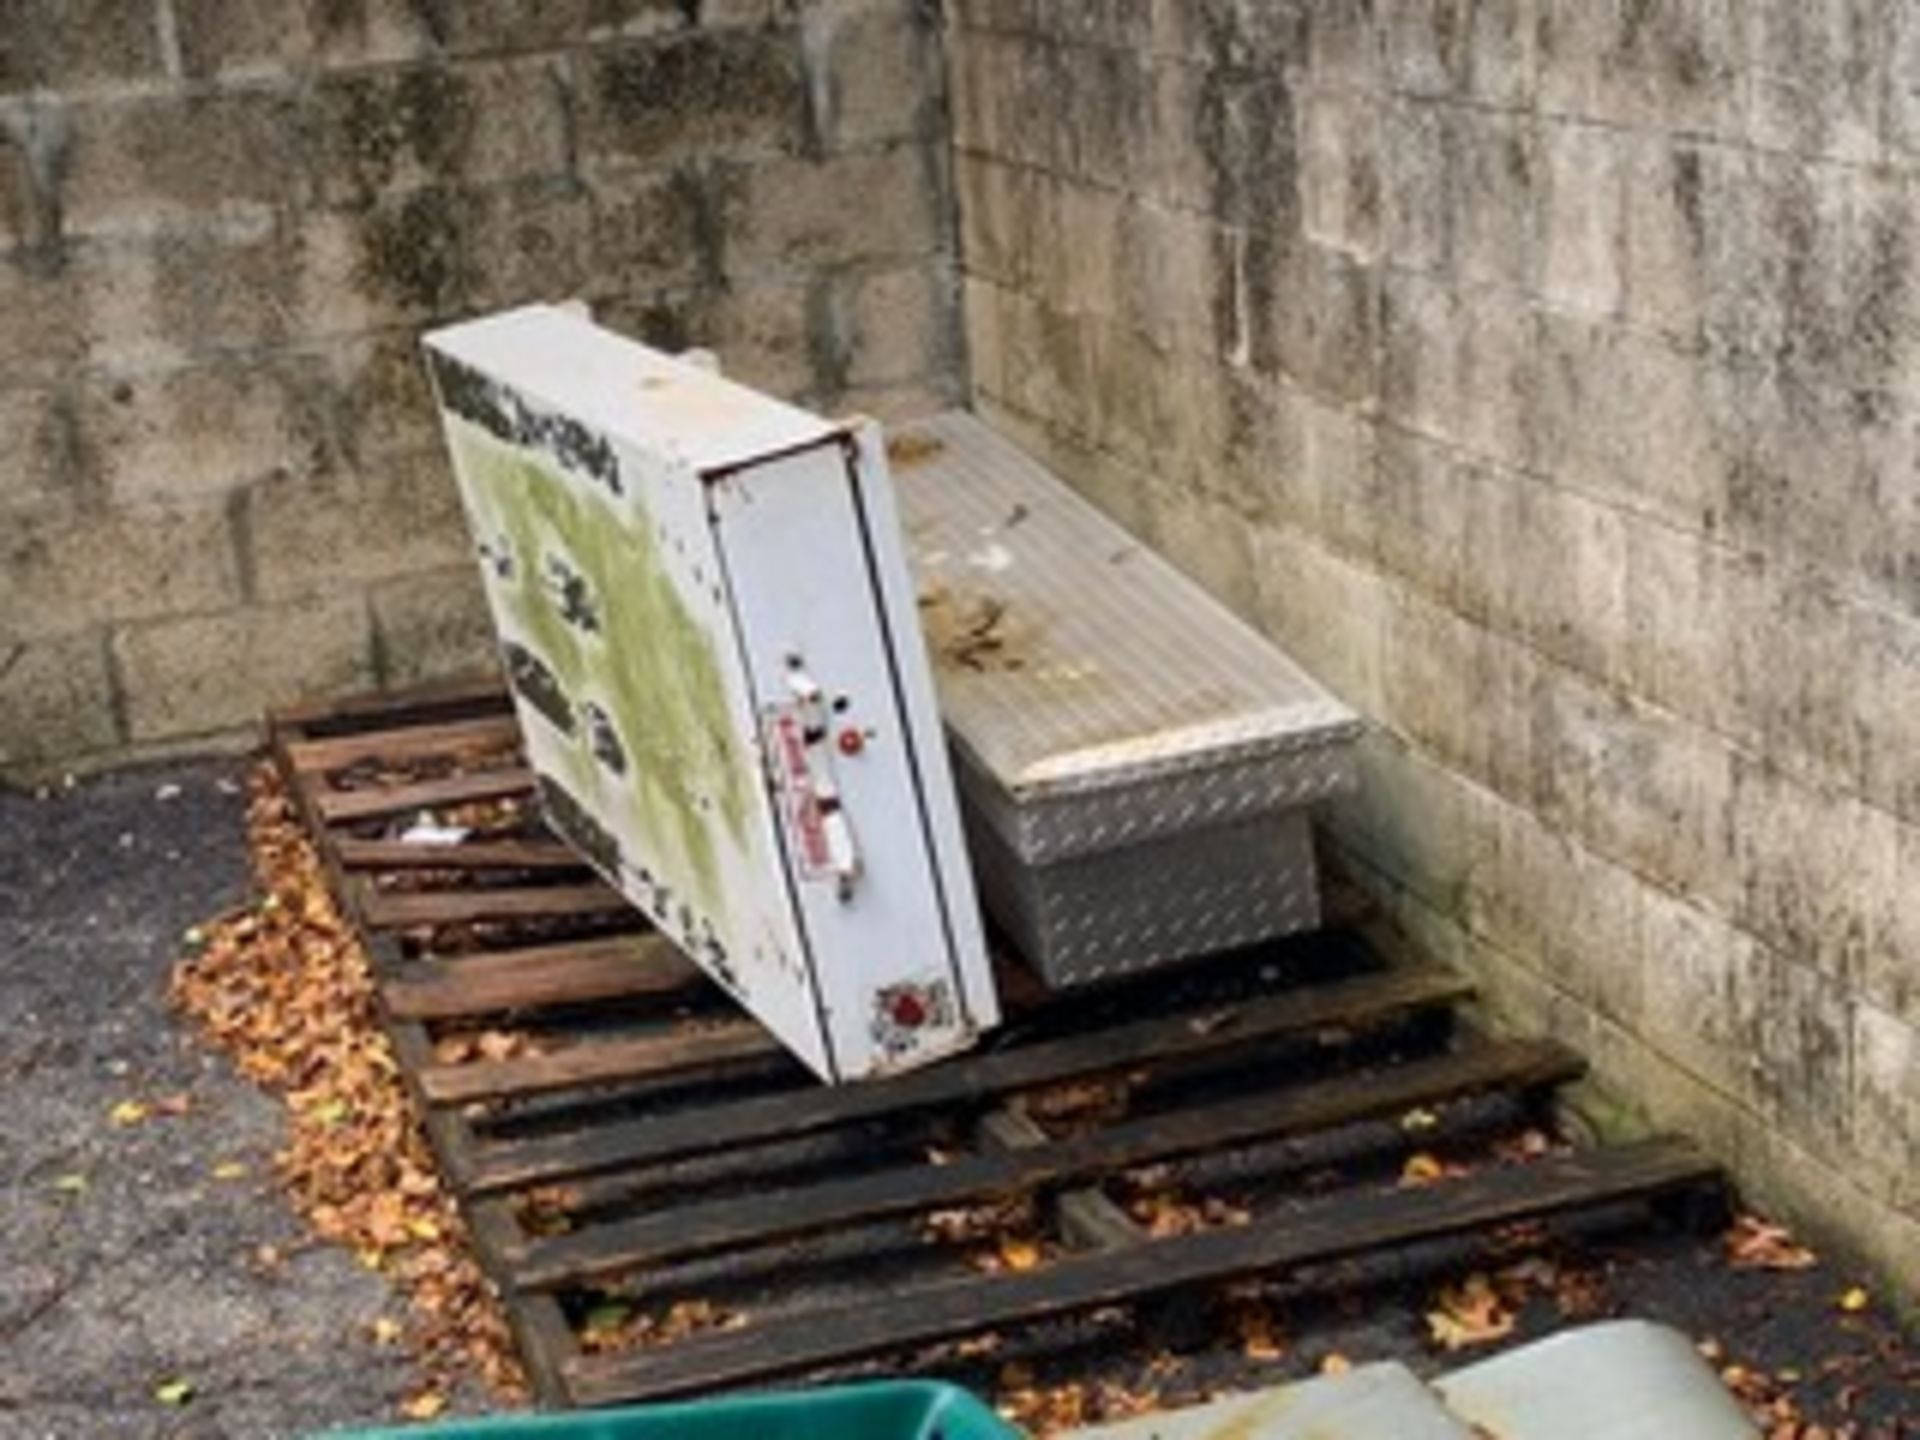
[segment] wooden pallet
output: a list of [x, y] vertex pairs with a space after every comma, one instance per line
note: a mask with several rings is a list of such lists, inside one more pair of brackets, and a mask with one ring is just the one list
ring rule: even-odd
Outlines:
[[[1303, 1199], [1285, 1164], [1261, 1194], [1246, 1222], [1156, 1238], [1115, 1201], [1142, 1167], [1236, 1165], [1357, 1137], [1391, 1160], [1406, 1149], [1403, 1116], [1516, 1125], [1581, 1063], [1557, 1044], [1479, 1038], [1453, 1020], [1470, 987], [1451, 974], [1388, 969], [1351, 935], [1317, 935], [1086, 997], [1055, 998], [1003, 968], [1009, 1022], [973, 1055], [882, 1083], [822, 1088], [539, 826], [508, 702], [491, 683], [286, 711], [272, 725], [275, 754], [380, 979], [386, 1024], [446, 1175], [456, 1189], [542, 1402], [572, 1406], [686, 1395], [924, 1358], [927, 1348], [1274, 1275], [1713, 1185], [1716, 1169], [1688, 1144], [1671, 1138], [1503, 1164], [1414, 1190], [1395, 1185], [1396, 1168], [1357, 1166], [1352, 1185]], [[596, 1352], [585, 1321], [610, 1292], [644, 1305], [719, 1294], [746, 1323], [626, 1351]], [[928, 1229], [928, 1218], [1024, 1197], [1038, 1201], [1046, 1264], [981, 1274], [975, 1249]], [[524, 1038], [525, 1052], [450, 1057], [449, 1039], [496, 1026]], [[458, 844], [405, 839], [419, 817], [475, 826]], [[1089, 1117], [1044, 1118], [1075, 1087], [1105, 1104]], [[571, 1211], [564, 1232], [546, 1232], [556, 1198]]]

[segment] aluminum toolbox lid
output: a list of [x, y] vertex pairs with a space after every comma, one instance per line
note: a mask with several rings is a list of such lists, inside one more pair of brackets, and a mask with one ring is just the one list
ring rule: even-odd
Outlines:
[[[979, 418], [952, 412], [894, 430], [890, 449], [945, 720], [966, 771], [972, 800], [1037, 858], [1032, 816], [1059, 802], [1129, 791], [1153, 792], [1155, 808], [1176, 819], [1193, 819], [1193, 787], [1216, 789], [1229, 776], [1243, 800], [1221, 795], [1198, 807], [1214, 818], [1318, 798], [1348, 784], [1359, 719], [1266, 639]], [[1138, 816], [1107, 836], [1112, 843], [1172, 827]], [[1073, 842], [1036, 841], [1049, 854], [1092, 848], [1093, 836]], [[1273, 785], [1276, 767], [1293, 772]]]
[[843, 427], [725, 378], [710, 369], [642, 347], [563, 306], [532, 305], [435, 330], [423, 337], [430, 351], [509, 381], [524, 393], [587, 419], [605, 433], [636, 439], [643, 449], [668, 454], [695, 473], [709, 476], [845, 434]]

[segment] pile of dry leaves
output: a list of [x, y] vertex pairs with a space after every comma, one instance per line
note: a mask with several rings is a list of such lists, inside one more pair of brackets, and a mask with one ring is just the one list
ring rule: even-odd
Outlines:
[[290, 1137], [275, 1166], [292, 1205], [321, 1237], [351, 1249], [362, 1264], [386, 1275], [407, 1300], [408, 1320], [376, 1323], [377, 1341], [407, 1343], [421, 1364], [423, 1383], [401, 1406], [409, 1418], [429, 1418], [445, 1407], [449, 1389], [463, 1377], [478, 1376], [503, 1398], [519, 1398], [525, 1389], [500, 1305], [477, 1265], [451, 1198], [443, 1188], [393, 1055], [376, 1019], [375, 983], [365, 954], [328, 894], [321, 866], [270, 766], [261, 766], [250, 782], [249, 835], [259, 901], [188, 932], [191, 953], [176, 966], [171, 997], [249, 1078], [285, 1099]]

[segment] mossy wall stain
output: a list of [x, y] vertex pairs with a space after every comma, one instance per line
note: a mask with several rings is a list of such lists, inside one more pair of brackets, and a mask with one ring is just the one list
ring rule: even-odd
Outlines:
[[[693, 614], [668, 571], [653, 521], [638, 497], [629, 496], [619, 509], [564, 482], [548, 463], [456, 420], [453, 447], [480, 525], [499, 527], [486, 543], [510, 548], [514, 561], [511, 577], [490, 576], [490, 585], [523, 643], [535, 648], [581, 705], [591, 700], [609, 716], [629, 764], [625, 777], [607, 774], [592, 752], [591, 727], [581, 724], [565, 748], [573, 788], [605, 815], [615, 792], [626, 796], [652, 850], [685, 856], [701, 906], [717, 916], [723, 904], [716, 841], [723, 838], [742, 851], [751, 849], [749, 767], [731, 723], [727, 694], [712, 636]], [[556, 561], [584, 580], [594, 618], [592, 629], [582, 623], [553, 576]]]

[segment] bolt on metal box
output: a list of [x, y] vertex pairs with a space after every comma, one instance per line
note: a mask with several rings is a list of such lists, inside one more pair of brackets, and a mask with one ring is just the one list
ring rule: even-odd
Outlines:
[[999, 1016], [880, 432], [872, 424], [828, 422], [605, 330], [566, 308], [535, 306], [441, 329], [425, 339], [442, 419], [528, 752], [552, 826], [824, 1080], [841, 1081], [897, 1072], [964, 1049]]

